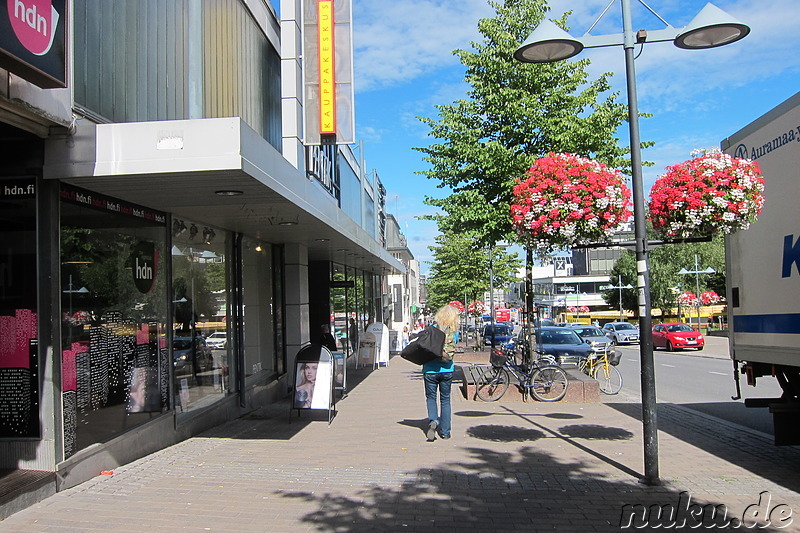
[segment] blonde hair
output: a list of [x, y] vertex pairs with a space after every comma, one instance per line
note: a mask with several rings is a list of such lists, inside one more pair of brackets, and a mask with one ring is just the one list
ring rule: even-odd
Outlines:
[[451, 331], [455, 331], [457, 328], [459, 317], [459, 311], [454, 307], [446, 304], [437, 311], [434, 318], [439, 327], [443, 330], [447, 327], [450, 327]]

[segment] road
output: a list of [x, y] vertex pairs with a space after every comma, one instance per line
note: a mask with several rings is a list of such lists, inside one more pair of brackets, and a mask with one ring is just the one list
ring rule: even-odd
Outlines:
[[[767, 409], [745, 408], [743, 400], [734, 401], [730, 398], [736, 394], [733, 376], [733, 365], [728, 355], [728, 339], [720, 337], [708, 337], [705, 349], [700, 352], [690, 350], [671, 352], [656, 350], [654, 354], [656, 381], [656, 395], [658, 403], [674, 403], [771, 435], [773, 431], [772, 416]], [[623, 376], [623, 389], [617, 397], [606, 396], [602, 399], [607, 402], [620, 401], [640, 401], [641, 395], [639, 345], [619, 347], [624, 355], [618, 367]], [[782, 391], [774, 378], [759, 378], [757, 389], [747, 385], [741, 375], [742, 397], [779, 397]]]

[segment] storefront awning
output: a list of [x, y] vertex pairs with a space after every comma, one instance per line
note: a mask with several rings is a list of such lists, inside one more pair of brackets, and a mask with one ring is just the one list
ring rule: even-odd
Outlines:
[[[308, 246], [310, 260], [333, 260], [376, 273], [390, 274], [405, 272], [404, 268], [361, 227], [339, 209], [336, 200], [314, 179], [308, 178], [290, 163], [271, 145], [239, 118], [205, 119], [96, 125], [82, 120], [74, 136], [47, 140], [45, 179], [55, 179], [130, 202], [248, 235], [275, 244], [298, 243]], [[236, 191], [242, 194], [223, 196], [220, 191]]]

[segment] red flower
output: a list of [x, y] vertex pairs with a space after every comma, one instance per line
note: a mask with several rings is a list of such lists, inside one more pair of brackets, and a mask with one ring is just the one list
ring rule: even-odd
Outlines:
[[667, 168], [666, 173], [657, 180], [651, 191], [648, 208], [654, 228], [669, 238], [686, 238], [694, 235], [710, 235], [718, 232], [727, 233], [746, 228], [755, 221], [764, 204], [764, 181], [757, 163], [743, 159], [735, 158], [713, 149], [694, 153], [695, 158]]
[[705, 292], [700, 295], [700, 300], [703, 304], [708, 305], [718, 303], [721, 299], [719, 295], [715, 291], [711, 290]]
[[447, 304], [457, 309], [460, 313], [464, 311], [464, 305], [459, 301], [452, 301]]
[[532, 241], [533, 245], [545, 252], [574, 244], [606, 241], [618, 226], [630, 218], [630, 192], [619, 172], [593, 160], [570, 154], [549, 153], [547, 156], [537, 159], [527, 172], [525, 178], [519, 179], [513, 189], [514, 200], [511, 206], [511, 221], [519, 235]]

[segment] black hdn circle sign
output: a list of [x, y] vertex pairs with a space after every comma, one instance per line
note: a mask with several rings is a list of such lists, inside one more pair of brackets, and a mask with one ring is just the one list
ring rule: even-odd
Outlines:
[[130, 261], [131, 265], [134, 283], [137, 289], [142, 293], [149, 293], [153, 288], [155, 283], [157, 267], [157, 256], [154, 243], [150, 242], [140, 242], [133, 247]]

